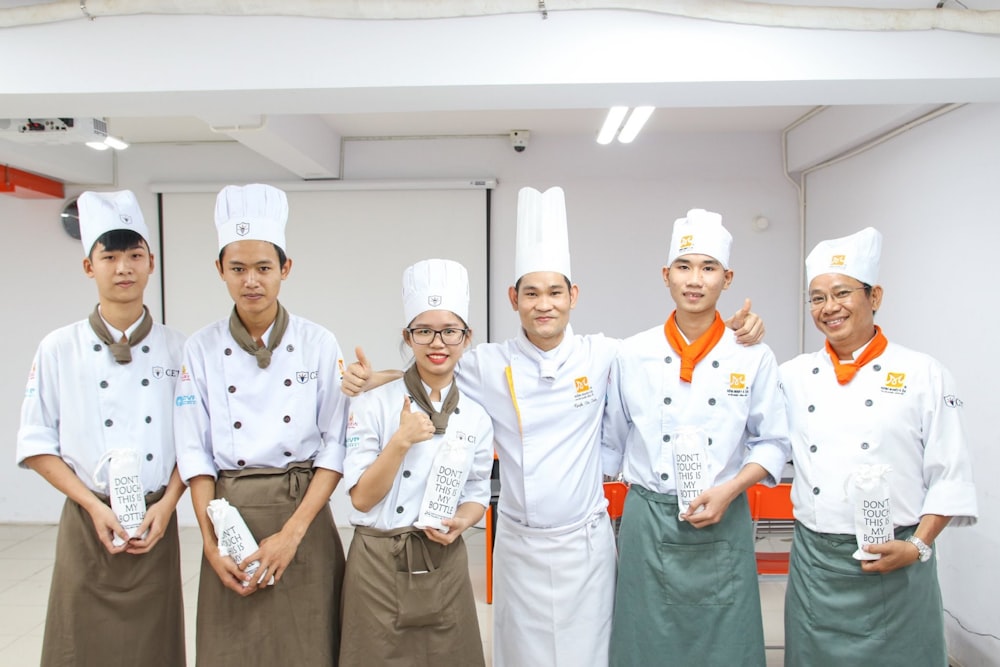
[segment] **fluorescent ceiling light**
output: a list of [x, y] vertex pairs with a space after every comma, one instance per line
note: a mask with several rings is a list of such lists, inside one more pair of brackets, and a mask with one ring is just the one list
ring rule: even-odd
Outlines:
[[607, 145], [613, 140], [628, 110], [627, 106], [615, 106], [610, 109], [597, 138], [597, 142], [602, 145]]
[[113, 148], [116, 150], [124, 150], [130, 145], [126, 142], [118, 138], [108, 134], [102, 141], [94, 141], [86, 142], [87, 146], [93, 149], [101, 151]]
[[618, 141], [622, 143], [631, 143], [635, 138], [646, 122], [654, 110], [654, 106], [641, 106], [635, 108], [629, 116], [618, 137]]
[[119, 138], [109, 135], [105, 138], [104, 143], [108, 146], [117, 150], [123, 150], [128, 148], [129, 144]]

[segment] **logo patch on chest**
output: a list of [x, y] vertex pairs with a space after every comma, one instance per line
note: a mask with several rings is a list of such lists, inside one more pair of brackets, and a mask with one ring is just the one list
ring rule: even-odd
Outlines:
[[883, 385], [880, 389], [884, 393], [902, 395], [906, 393], [906, 374], [899, 372], [888, 372]]
[[585, 375], [574, 380], [575, 389], [574, 402], [574, 407], [582, 407], [596, 401], [593, 391], [589, 385], [589, 380]]
[[747, 386], [747, 381], [745, 373], [730, 373], [729, 380], [729, 385], [727, 389], [727, 395], [734, 397], [745, 397], [749, 395], [749, 389]]

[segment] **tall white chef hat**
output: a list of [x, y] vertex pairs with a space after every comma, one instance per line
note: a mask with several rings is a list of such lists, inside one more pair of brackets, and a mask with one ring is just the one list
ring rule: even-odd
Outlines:
[[702, 209], [688, 210], [687, 217], [677, 219], [674, 224], [667, 263], [672, 264], [678, 257], [689, 254], [700, 254], [709, 256], [719, 261], [728, 271], [732, 237], [722, 224], [722, 218], [720, 214]]
[[242, 240], [259, 240], [273, 243], [286, 251], [285, 232], [288, 216], [288, 204], [285, 192], [273, 186], [262, 184], [250, 184], [245, 186], [229, 185], [219, 192], [216, 202], [215, 217], [220, 251], [229, 243]]
[[468, 274], [466, 268], [460, 263], [445, 259], [429, 259], [418, 262], [408, 268], [403, 272], [402, 292], [404, 316], [407, 323], [412, 322], [418, 315], [429, 310], [446, 310], [454, 313], [467, 323], [470, 297]]
[[553, 187], [543, 193], [528, 186], [519, 190], [518, 201], [515, 264], [515, 281], [529, 273], [543, 271], [557, 272], [571, 280], [571, 272], [564, 191], [559, 187]]
[[89, 191], [84, 192], [77, 198], [81, 238], [85, 255], [89, 255], [97, 239], [109, 231], [120, 230], [130, 230], [137, 233], [149, 244], [149, 232], [134, 193], [128, 190], [103, 193]]
[[849, 236], [823, 241], [817, 244], [806, 259], [807, 284], [819, 275], [830, 273], [847, 275], [869, 285], [877, 285], [882, 241], [882, 234], [871, 226]]

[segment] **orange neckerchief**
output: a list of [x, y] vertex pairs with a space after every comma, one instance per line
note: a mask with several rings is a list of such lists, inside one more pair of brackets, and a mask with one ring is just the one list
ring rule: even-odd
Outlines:
[[709, 329], [691, 344], [687, 344], [676, 323], [676, 310], [669, 317], [664, 326], [664, 332], [667, 340], [671, 347], [681, 358], [680, 380], [690, 383], [692, 379], [694, 368], [716, 345], [721, 340], [726, 328], [720, 314], [716, 311], [714, 320]]
[[833, 363], [838, 383], [842, 385], [848, 384], [862, 367], [881, 355], [885, 351], [888, 341], [879, 327], [875, 326], [875, 335], [862, 354], [855, 360], [851, 362], [841, 362], [827, 339], [825, 346]]

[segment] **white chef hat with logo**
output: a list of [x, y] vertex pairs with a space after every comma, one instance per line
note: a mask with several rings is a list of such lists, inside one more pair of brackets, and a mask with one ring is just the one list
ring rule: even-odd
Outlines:
[[667, 261], [668, 266], [679, 257], [689, 254], [697, 254], [710, 256], [719, 262], [728, 271], [732, 237], [722, 224], [722, 218], [720, 214], [702, 209], [688, 210], [687, 217], [677, 219], [674, 224]]
[[532, 272], [557, 272], [571, 280], [571, 273], [565, 198], [562, 188], [554, 187], [542, 192], [526, 186], [519, 191], [518, 200], [515, 260], [515, 281]]
[[262, 184], [251, 184], [243, 186], [229, 185], [219, 192], [216, 200], [215, 219], [220, 250], [230, 243], [243, 240], [259, 240], [273, 243], [283, 250], [286, 250], [285, 232], [288, 216], [288, 204], [285, 192], [273, 186]]
[[408, 267], [403, 273], [402, 288], [403, 305], [405, 321], [410, 324], [421, 313], [431, 310], [442, 310], [451, 311], [467, 323], [470, 297], [469, 282], [467, 271], [463, 265], [455, 261], [444, 259], [427, 259]]
[[137, 233], [149, 244], [149, 232], [134, 193], [128, 190], [101, 193], [90, 191], [83, 192], [77, 199], [81, 239], [85, 255], [89, 255], [97, 239], [108, 232], [118, 230], [130, 230]]
[[877, 285], [882, 242], [882, 234], [870, 226], [849, 236], [822, 241], [810, 252], [806, 259], [807, 284], [811, 283], [814, 278], [820, 275], [830, 273], [846, 275], [869, 285]]

